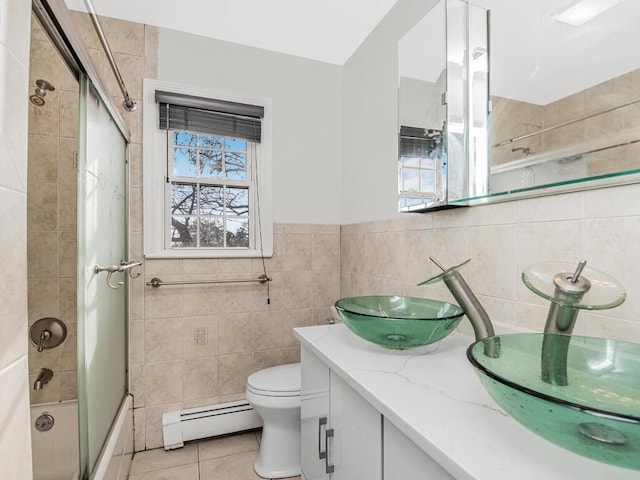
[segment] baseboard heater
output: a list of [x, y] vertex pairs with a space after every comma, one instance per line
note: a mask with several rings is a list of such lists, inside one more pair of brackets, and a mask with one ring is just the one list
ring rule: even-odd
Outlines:
[[170, 412], [163, 414], [162, 418], [164, 449], [169, 450], [184, 447], [184, 442], [253, 429], [262, 426], [262, 420], [248, 401], [236, 401], [227, 403]]

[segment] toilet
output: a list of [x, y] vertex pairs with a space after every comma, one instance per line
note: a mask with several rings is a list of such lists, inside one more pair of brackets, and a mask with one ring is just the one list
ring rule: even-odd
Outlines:
[[255, 472], [260, 476], [266, 478], [282, 478], [301, 475], [300, 432], [301, 376], [300, 363], [271, 367], [254, 373], [247, 379], [246, 399], [253, 407], [263, 421], [263, 428], [259, 453], [254, 465]]

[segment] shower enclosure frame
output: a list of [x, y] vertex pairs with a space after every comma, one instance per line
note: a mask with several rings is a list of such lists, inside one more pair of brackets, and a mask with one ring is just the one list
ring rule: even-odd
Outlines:
[[[97, 71], [63, 0], [32, 0], [33, 12], [63, 59], [81, 84], [88, 84], [99, 103], [105, 108], [124, 141], [124, 222], [123, 229], [124, 255], [127, 260], [129, 232], [129, 148], [131, 135], [114, 101]], [[101, 438], [105, 427], [97, 428], [93, 425], [89, 425], [88, 406], [81, 404], [85, 401], [82, 382], [90, 375], [85, 369], [85, 356], [80, 344], [78, 350], [79, 354], [78, 373], [79, 424], [80, 458], [80, 478], [94, 478], [94, 470], [102, 470], [102, 466], [95, 468], [102, 463], [105, 448], [116, 424], [120, 422], [121, 414], [125, 404], [129, 405], [128, 351], [129, 307], [128, 288], [125, 287], [120, 295], [124, 295], [124, 313], [123, 357], [119, 363], [123, 364], [122, 379], [123, 396], [116, 408], [114, 421]], [[79, 289], [84, 277], [88, 277], [85, 267], [79, 258]], [[78, 325], [80, 333], [84, 304], [78, 303]], [[97, 439], [91, 438], [86, 432], [91, 429], [100, 431]], [[96, 275], [95, 281], [104, 282], [107, 275]], [[79, 300], [84, 299], [84, 291], [79, 291]], [[82, 182], [82, 171], [79, 171], [79, 186]], [[83, 134], [83, 127], [79, 125], [79, 137]], [[81, 221], [78, 226], [78, 233], [81, 233]], [[86, 154], [86, 141], [82, 146]], [[80, 252], [81, 244], [79, 240], [78, 247]], [[80, 202], [82, 197], [78, 196]]]
[[107, 108], [129, 145], [131, 133], [118, 109], [117, 105], [99, 74], [79, 31], [75, 25], [63, 0], [32, 0], [32, 11], [38, 19], [54, 45], [65, 62], [78, 79], [79, 73], [83, 72], [89, 77], [99, 95], [104, 101]]
[[129, 272], [117, 272], [116, 277], [123, 282], [113, 285], [111, 275], [100, 271], [99, 266], [117, 266], [127, 259], [128, 175], [127, 142], [115, 124], [89, 78], [84, 74], [80, 74], [79, 116], [77, 253], [78, 259], [77, 281], [78, 395], [80, 471], [83, 479], [92, 476], [128, 391], [128, 323], [127, 319], [128, 301], [124, 284]]

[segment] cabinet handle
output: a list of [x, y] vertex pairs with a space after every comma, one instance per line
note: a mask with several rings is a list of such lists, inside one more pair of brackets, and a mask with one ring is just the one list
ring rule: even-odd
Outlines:
[[325, 443], [325, 448], [323, 452], [322, 447], [322, 427], [327, 425], [327, 417], [321, 417], [320, 419], [319, 417], [318, 434], [318, 450], [319, 458], [320, 460], [326, 458], [327, 453], [326, 446], [326, 440]]
[[333, 473], [335, 469], [335, 465], [330, 465], [329, 454], [330, 449], [329, 448], [329, 438], [333, 439], [334, 435], [334, 429], [325, 429], [325, 445], [326, 449], [325, 454], [326, 452], [325, 461], [325, 472], [328, 474]]

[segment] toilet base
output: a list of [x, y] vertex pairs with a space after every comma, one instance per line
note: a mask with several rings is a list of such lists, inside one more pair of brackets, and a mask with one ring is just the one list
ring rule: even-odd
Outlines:
[[293, 477], [301, 474], [300, 418], [299, 417], [283, 423], [281, 418], [279, 424], [264, 425], [262, 435], [259, 454], [254, 464], [254, 470], [259, 476], [267, 479]]
[[256, 372], [249, 377], [247, 381], [246, 398], [263, 421], [263, 427], [259, 453], [254, 465], [254, 470], [260, 477], [268, 479], [291, 477], [301, 475], [301, 419], [300, 364], [289, 364], [269, 368]]

